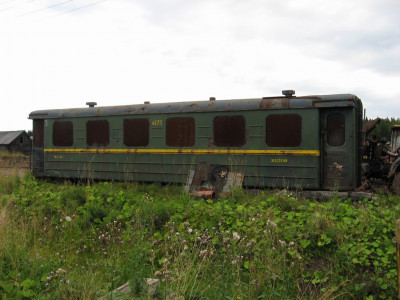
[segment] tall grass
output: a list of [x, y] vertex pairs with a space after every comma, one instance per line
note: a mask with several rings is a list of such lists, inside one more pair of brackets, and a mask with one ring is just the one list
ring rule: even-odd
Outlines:
[[251, 193], [238, 189], [228, 196], [215, 200], [195, 199], [182, 193], [182, 187], [108, 182], [78, 184], [40, 181], [30, 176], [22, 178], [0, 178], [0, 296], [5, 299], [95, 299], [108, 294], [122, 284], [129, 282], [131, 293], [126, 297], [138, 299], [304, 299], [359, 298], [376, 297], [389, 299], [396, 291], [395, 250], [393, 240], [395, 218], [400, 217], [399, 198], [393, 196], [355, 202], [348, 200], [331, 199], [324, 202], [299, 198], [287, 191]]

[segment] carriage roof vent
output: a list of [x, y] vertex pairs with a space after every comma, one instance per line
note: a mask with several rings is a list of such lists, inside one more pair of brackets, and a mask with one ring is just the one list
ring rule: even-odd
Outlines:
[[211, 97], [210, 96], [209, 101], [215, 101], [217, 99], [215, 97]]
[[293, 90], [283, 90], [282, 93], [285, 97], [293, 97], [295, 95], [295, 91]]
[[150, 104], [150, 101], [144, 101], [144, 104]]
[[86, 102], [86, 106], [87, 105], [90, 107], [95, 107], [97, 104], [97, 102]]

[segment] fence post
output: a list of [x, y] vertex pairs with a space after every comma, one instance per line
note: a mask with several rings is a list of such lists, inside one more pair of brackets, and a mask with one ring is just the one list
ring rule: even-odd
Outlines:
[[396, 233], [395, 237], [396, 243], [397, 263], [397, 272], [398, 288], [397, 299], [399, 299], [400, 300], [400, 219], [397, 219], [396, 222]]

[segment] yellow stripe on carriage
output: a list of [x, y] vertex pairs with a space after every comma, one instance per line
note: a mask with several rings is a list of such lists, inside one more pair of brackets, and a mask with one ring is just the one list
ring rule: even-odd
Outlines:
[[44, 153], [82, 153], [115, 154], [183, 154], [204, 155], [208, 154], [227, 155], [276, 155], [283, 156], [287, 155], [302, 156], [320, 156], [320, 150], [250, 150], [234, 149], [230, 150], [226, 149], [144, 149], [140, 148], [130, 149], [104, 149], [99, 148], [93, 149], [73, 149], [71, 148], [67, 149], [63, 148], [55, 149], [48, 148], [44, 149]]

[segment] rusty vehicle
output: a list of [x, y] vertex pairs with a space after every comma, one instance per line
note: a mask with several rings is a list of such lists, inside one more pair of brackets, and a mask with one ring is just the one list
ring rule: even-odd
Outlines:
[[380, 118], [376, 118], [375, 120], [370, 121], [363, 125], [364, 141], [363, 170], [364, 182], [361, 188], [368, 187], [373, 190], [382, 188], [388, 190], [390, 189], [394, 194], [400, 194], [400, 125], [396, 125], [391, 128], [391, 140], [389, 141], [384, 137], [379, 138], [374, 135], [367, 137], [380, 122]]
[[234, 100], [217, 100], [213, 98], [203, 101], [151, 104], [147, 101], [143, 104], [103, 107], [97, 107], [95, 103], [88, 103], [89, 107], [69, 109], [41, 110], [32, 112], [28, 117], [33, 120], [33, 175], [41, 177], [84, 178], [108, 180], [122, 180], [147, 182], [186, 183], [191, 170], [202, 170], [204, 179], [191, 172], [192, 182], [212, 181], [222, 186], [227, 179], [229, 173], [240, 174], [240, 183], [245, 187], [268, 188], [291, 188], [309, 190], [326, 190], [353, 191], [360, 187], [363, 179], [363, 129], [362, 125], [363, 109], [361, 100], [353, 94], [296, 96], [293, 90], [287, 90], [281, 96]]

